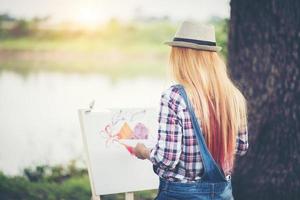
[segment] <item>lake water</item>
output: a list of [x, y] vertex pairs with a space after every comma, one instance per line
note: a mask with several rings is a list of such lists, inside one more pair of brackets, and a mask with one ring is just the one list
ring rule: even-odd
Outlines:
[[162, 91], [170, 85], [170, 81], [159, 79], [142, 77], [133, 79], [123, 80], [112, 82], [110, 78], [99, 75], [64, 74], [47, 72], [39, 73], [32, 73], [25, 77], [15, 73], [5, 71], [0, 73], [0, 168], [4, 173], [12, 175], [21, 173], [23, 168], [29, 166], [34, 166], [40, 164], [64, 164], [68, 162], [72, 159], [83, 160], [83, 148], [77, 110], [80, 108], [87, 108], [91, 101], [95, 99], [95, 110], [107, 107], [146, 107], [159, 106], [159, 100]]

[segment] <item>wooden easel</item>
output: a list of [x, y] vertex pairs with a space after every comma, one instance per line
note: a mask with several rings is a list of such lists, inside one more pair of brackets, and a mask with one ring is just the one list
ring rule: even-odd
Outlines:
[[[125, 193], [125, 200], [134, 200], [134, 193], [132, 192], [129, 192]], [[95, 196], [97, 195], [93, 196], [92, 195], [91, 200], [101, 200], [100, 196]]]
[[125, 193], [125, 200], [134, 200], [134, 193], [132, 192], [129, 192]]
[[[79, 109], [78, 111], [80, 124], [82, 136], [83, 143], [85, 151], [86, 162], [87, 166], [89, 179], [90, 183], [92, 196], [91, 195], [91, 200], [101, 200], [101, 197], [97, 195], [96, 196], [95, 189], [92, 177], [92, 172], [90, 164], [90, 160], [87, 146], [87, 142], [85, 137], [83, 133], [84, 132], [83, 123], [83, 114], [91, 112], [93, 108], [95, 102], [94, 101], [90, 103], [89, 109]], [[126, 193], [125, 194], [125, 200], [134, 200], [134, 192], [128, 192]]]
[[[129, 192], [125, 193], [125, 200], [134, 200], [134, 193], [132, 192]], [[100, 196], [95, 196], [97, 195], [93, 196], [92, 195], [91, 200], [101, 200]]]

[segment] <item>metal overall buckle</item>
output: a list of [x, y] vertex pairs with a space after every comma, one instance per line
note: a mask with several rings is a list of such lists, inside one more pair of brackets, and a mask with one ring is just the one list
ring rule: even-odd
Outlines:
[[228, 175], [225, 177], [227, 181], [231, 180], [231, 175]]

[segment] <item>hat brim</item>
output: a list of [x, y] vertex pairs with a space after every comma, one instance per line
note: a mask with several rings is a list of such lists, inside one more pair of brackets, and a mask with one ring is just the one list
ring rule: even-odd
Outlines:
[[195, 44], [187, 42], [179, 41], [170, 41], [168, 42], [164, 42], [164, 44], [166, 44], [170, 46], [184, 47], [189, 48], [200, 50], [212, 51], [216, 51], [217, 52], [221, 50], [223, 48], [219, 46], [215, 46], [201, 45]]

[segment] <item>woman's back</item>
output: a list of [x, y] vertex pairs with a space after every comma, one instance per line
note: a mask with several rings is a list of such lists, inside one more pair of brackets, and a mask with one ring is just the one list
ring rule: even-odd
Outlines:
[[[182, 182], [192, 182], [200, 179], [203, 172], [203, 166], [198, 143], [192, 124], [190, 113], [188, 111], [187, 106], [176, 85], [172, 85], [162, 93], [160, 104], [158, 135], [159, 143], [151, 151], [150, 157], [154, 167], [154, 171], [161, 177], [171, 181]], [[244, 155], [248, 148], [248, 135], [247, 128], [243, 128], [238, 132], [236, 140], [236, 155]], [[232, 172], [225, 172], [225, 175], [230, 175]], [[197, 119], [200, 126], [201, 126], [201, 119]]]

